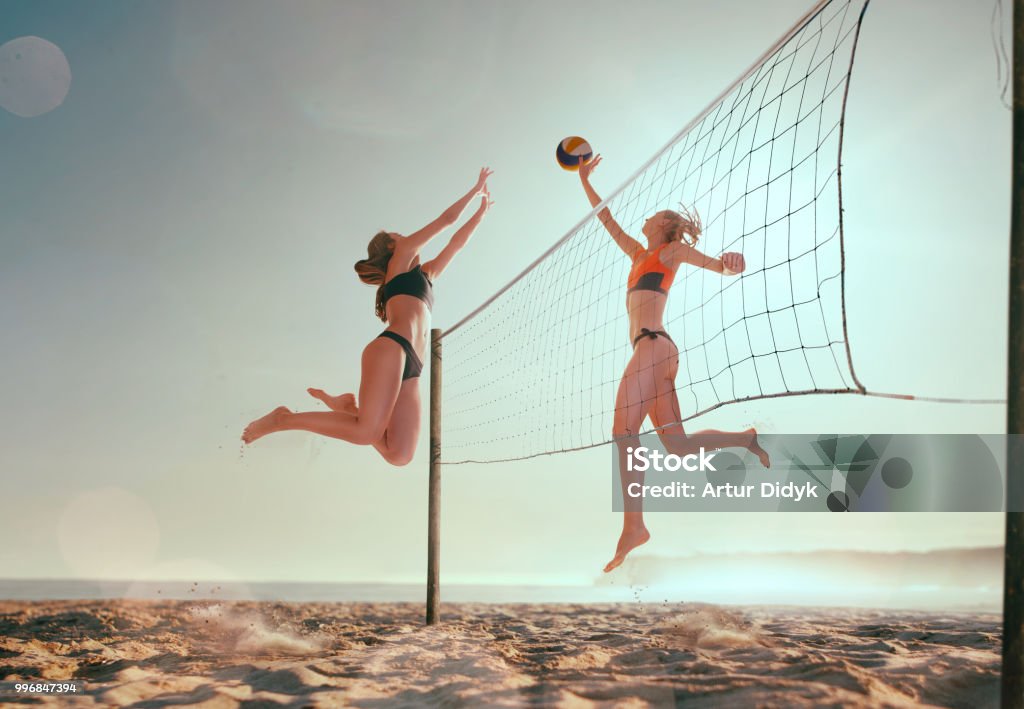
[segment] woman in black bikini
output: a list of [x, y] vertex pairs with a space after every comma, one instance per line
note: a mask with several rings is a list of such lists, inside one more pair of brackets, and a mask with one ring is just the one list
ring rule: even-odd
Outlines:
[[[702, 231], [699, 217], [694, 213], [665, 210], [656, 213], [645, 221], [642, 232], [647, 239], [647, 248], [623, 231], [606, 206], [597, 215], [615, 242], [632, 261], [626, 300], [633, 352], [618, 387], [613, 425], [613, 436], [619, 448], [621, 475], [625, 502], [623, 528], [614, 557], [603, 569], [607, 572], [619, 566], [631, 550], [648, 541], [650, 535], [643, 522], [642, 498], [631, 499], [625, 492], [628, 483], [643, 482], [643, 473], [627, 472], [627, 449], [639, 446], [638, 434], [645, 418], [649, 417], [668, 452], [681, 456], [697, 452], [699, 448], [742, 447], [757, 455], [766, 468], [770, 463], [768, 455], [758, 444], [756, 430], [751, 428], [742, 432], [700, 431], [689, 437], [684, 433], [675, 385], [678, 368], [678, 348], [665, 331], [663, 320], [669, 289], [681, 264], [685, 263], [725, 275], [737, 275], [746, 267], [741, 253], [724, 253], [720, 259], [707, 256], [694, 248]], [[601, 160], [599, 155], [579, 168], [582, 187], [594, 208], [602, 201], [590, 183], [589, 177]]]
[[[420, 400], [418, 383], [425, 354], [430, 312], [433, 302], [432, 284], [464, 246], [492, 204], [486, 182], [492, 171], [483, 167], [474, 187], [432, 222], [409, 236], [381, 231], [369, 242], [367, 258], [356, 263], [355, 270], [363, 282], [377, 286], [376, 315], [389, 326], [363, 350], [358, 405], [354, 394], [331, 396], [319, 389], [308, 389], [309, 394], [325, 403], [332, 411], [295, 413], [282, 406], [249, 424], [241, 438], [248, 444], [267, 434], [287, 430], [303, 430], [363, 445], [373, 445], [387, 461], [395, 465], [405, 465], [412, 459], [420, 430]], [[482, 197], [478, 209], [434, 259], [420, 264], [420, 250], [442, 230], [454, 224], [472, 199], [478, 195]]]

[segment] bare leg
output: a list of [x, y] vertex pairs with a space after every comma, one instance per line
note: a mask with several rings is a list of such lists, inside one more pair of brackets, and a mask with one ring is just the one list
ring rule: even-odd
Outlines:
[[[387, 428], [381, 438], [372, 445], [388, 463], [398, 466], [407, 465], [413, 458], [420, 431], [420, 403], [418, 378], [403, 381]], [[356, 417], [360, 414], [354, 394], [347, 393], [336, 396], [327, 395], [322, 389], [311, 388], [306, 390], [315, 398], [321, 401], [334, 411]]]
[[279, 407], [249, 425], [243, 434], [243, 441], [250, 443], [267, 434], [287, 430], [303, 430], [364, 445], [371, 445], [383, 436], [399, 393], [402, 369], [404, 365], [404, 352], [399, 345], [388, 340], [379, 338], [372, 341], [364, 350], [362, 358], [362, 378], [360, 388], [360, 399], [363, 404], [356, 416], [342, 412], [311, 412], [293, 413], [284, 407]]
[[638, 434], [643, 421], [652, 405], [656, 396], [655, 375], [653, 368], [647, 365], [638, 348], [633, 354], [620, 382], [617, 394], [613, 433], [619, 453], [619, 468], [624, 508], [623, 517], [623, 528], [613, 557], [604, 568], [604, 572], [609, 572], [621, 565], [632, 550], [648, 541], [651, 537], [643, 521], [642, 497], [631, 497], [627, 491], [632, 483], [642, 484], [645, 476], [642, 472], [629, 470], [627, 449], [639, 446]]
[[389, 463], [398, 466], [407, 465], [414, 457], [421, 426], [421, 403], [419, 389], [419, 378], [412, 378], [403, 382], [388, 425], [381, 439], [373, 445]]
[[756, 429], [749, 428], [741, 432], [729, 432], [712, 429], [706, 429], [687, 435], [681, 423], [682, 418], [675, 386], [675, 380], [678, 368], [678, 359], [670, 359], [664, 377], [659, 378], [656, 383], [658, 389], [656, 401], [650, 411], [650, 418], [667, 452], [681, 456], [697, 452], [701, 448], [728, 448], [733, 447], [744, 448], [758, 457], [764, 468], [770, 468], [770, 459], [768, 454], [758, 443]]
[[336, 412], [347, 413], [353, 416], [358, 416], [358, 410], [355, 395], [351, 393], [346, 393], [336, 396], [331, 396], [327, 394], [322, 389], [312, 388], [308, 388], [307, 391], [310, 395], [324, 403], [331, 410]]
[[770, 456], [758, 443], [756, 428], [751, 428], [738, 432], [729, 432], [712, 429], [706, 429], [687, 435], [680, 422], [681, 418], [674, 380], [665, 380], [659, 383], [659, 392], [657, 400], [650, 413], [651, 422], [658, 430], [658, 434], [667, 452], [681, 456], [698, 452], [700, 448], [744, 448], [757, 456], [764, 468], [770, 468]]
[[251, 422], [244, 430], [242, 436], [242, 440], [246, 443], [251, 443], [266, 434], [276, 429], [282, 417], [292, 413], [287, 407], [279, 406], [267, 414]]

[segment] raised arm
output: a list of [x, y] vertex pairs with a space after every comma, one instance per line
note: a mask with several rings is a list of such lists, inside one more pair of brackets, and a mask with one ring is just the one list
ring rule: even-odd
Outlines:
[[407, 237], [403, 242], [416, 253], [436, 235], [446, 228], [454, 225], [472, 199], [486, 189], [486, 180], [494, 172], [484, 166], [480, 172], [477, 182], [471, 190], [445, 210], [441, 215], [425, 226]]
[[[638, 252], [645, 250], [642, 245], [626, 233], [612, 216], [607, 205], [597, 215], [603, 225], [616, 243], [632, 260]], [[592, 207], [596, 207], [602, 200], [596, 192], [590, 183], [589, 177], [601, 160], [601, 155], [596, 155], [590, 162], [580, 164], [579, 171], [581, 183]]]
[[725, 275], [737, 275], [745, 270], [745, 260], [742, 254], [737, 252], [728, 252], [723, 254], [721, 259], [708, 256], [682, 241], [674, 241], [661, 252], [660, 259], [665, 266], [675, 269], [681, 264], [685, 263]]
[[471, 236], [493, 203], [485, 186], [483, 188], [481, 202], [477, 210], [464, 225], [457, 230], [450, 241], [434, 259], [422, 264], [422, 271], [433, 281], [442, 273], [454, 257], [468, 242]]

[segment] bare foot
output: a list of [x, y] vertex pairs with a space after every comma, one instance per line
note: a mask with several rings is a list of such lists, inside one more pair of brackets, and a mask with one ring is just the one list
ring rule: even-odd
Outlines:
[[757, 433], [755, 428], [749, 428], [744, 432], [752, 434], [752, 440], [747, 449], [758, 457], [762, 465], [766, 468], [770, 468], [771, 466], [769, 454], [758, 443]]
[[314, 388], [308, 388], [307, 391], [311, 396], [323, 402], [333, 411], [346, 413], [354, 416], [358, 414], [358, 410], [355, 395], [351, 393], [347, 393], [336, 396], [330, 396], [320, 389]]
[[293, 413], [286, 407], [280, 406], [264, 416], [255, 420], [248, 425], [243, 432], [242, 437], [243, 442], [250, 444], [265, 435], [274, 431], [276, 427], [280, 422], [282, 415]]
[[647, 542], [650, 538], [650, 533], [644, 526], [638, 529], [623, 530], [617, 545], [615, 556], [604, 568], [605, 573], [609, 572], [622, 564], [628, 554], [637, 547]]

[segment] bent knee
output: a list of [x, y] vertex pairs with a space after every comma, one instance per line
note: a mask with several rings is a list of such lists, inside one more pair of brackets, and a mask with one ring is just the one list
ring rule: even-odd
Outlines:
[[617, 441], [623, 439], [637, 437], [637, 433], [629, 423], [625, 416], [617, 416], [613, 419], [612, 434], [613, 439]]
[[701, 444], [684, 435], [658, 435], [666, 451], [679, 456], [683, 456], [693, 454], [699, 454], [703, 447]]
[[411, 451], [384, 451], [383, 456], [388, 463], [397, 467], [403, 467], [409, 464], [412, 460], [415, 452]]
[[410, 453], [408, 454], [404, 454], [394, 457], [390, 464], [399, 467], [403, 467], [408, 465], [413, 459], [414, 455]]
[[639, 436], [627, 427], [613, 427], [612, 436], [613, 442], [621, 449], [631, 446], [637, 445], [639, 441]]

